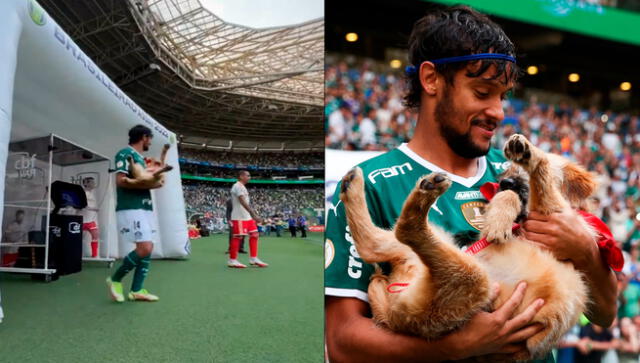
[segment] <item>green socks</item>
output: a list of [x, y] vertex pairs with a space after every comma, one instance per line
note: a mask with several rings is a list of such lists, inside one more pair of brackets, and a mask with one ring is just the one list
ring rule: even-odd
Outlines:
[[[120, 282], [125, 275], [137, 266], [139, 265], [142, 260], [136, 253], [135, 250], [129, 253], [123, 260], [122, 264], [114, 273], [111, 278], [111, 280], [116, 282]], [[148, 269], [148, 262], [147, 267]], [[134, 280], [135, 282], [135, 277]], [[133, 290], [136, 291], [138, 290]]]
[[131, 291], [136, 292], [140, 291], [142, 289], [144, 281], [146, 277], [149, 270], [150, 264], [150, 256], [142, 258], [136, 268], [134, 275], [132, 284]]

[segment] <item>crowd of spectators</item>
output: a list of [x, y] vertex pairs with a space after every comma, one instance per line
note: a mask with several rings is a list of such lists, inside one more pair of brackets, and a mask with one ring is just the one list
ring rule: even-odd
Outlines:
[[[620, 320], [611, 328], [601, 328], [586, 324], [568, 335], [564, 345], [577, 361], [584, 361], [582, 356], [601, 353], [604, 362], [608, 356], [638, 363], [640, 322], [640, 284], [638, 256], [640, 237], [640, 118], [633, 114], [572, 107], [565, 103], [544, 104], [534, 99], [525, 100], [505, 100], [505, 117], [496, 133], [493, 146], [501, 149], [508, 137], [515, 133], [521, 133], [543, 150], [563, 155], [579, 163], [595, 173], [599, 185], [594, 198], [594, 213], [605, 221], [625, 253], [626, 259], [624, 271], [618, 275], [620, 292], [619, 313]], [[389, 150], [410, 139], [412, 130], [416, 122], [416, 115], [401, 107], [405, 81], [396, 71], [376, 72], [368, 64], [352, 69], [343, 62], [327, 68], [325, 81], [327, 101], [325, 111], [327, 123], [326, 147], [347, 150]]]
[[287, 151], [279, 152], [254, 152], [250, 153], [217, 151], [209, 150], [199, 150], [188, 148], [181, 148], [179, 152], [180, 157], [193, 160], [209, 162], [213, 164], [220, 165], [233, 164], [243, 166], [277, 167], [286, 168], [297, 168], [301, 167], [312, 168], [324, 168], [324, 154], [321, 152], [291, 152]]
[[[283, 218], [300, 213], [304, 209], [310, 208], [316, 210], [324, 208], [324, 189], [321, 185], [316, 187], [304, 186], [271, 187], [255, 186], [247, 185], [251, 205], [262, 219], [278, 215]], [[225, 218], [226, 208], [226, 203], [230, 196], [231, 185], [215, 185], [204, 182], [183, 183], [183, 190], [187, 211], [202, 213], [214, 218]]]

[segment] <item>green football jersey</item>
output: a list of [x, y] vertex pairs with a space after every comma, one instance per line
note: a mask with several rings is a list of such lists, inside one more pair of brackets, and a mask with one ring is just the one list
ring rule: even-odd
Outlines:
[[[498, 175], [508, 167], [509, 163], [500, 150], [491, 149], [487, 155], [478, 159], [478, 170], [475, 176], [467, 178], [454, 175], [423, 159], [408, 148], [407, 144], [403, 144], [398, 148], [357, 165], [362, 169], [365, 182], [366, 201], [374, 224], [387, 230], [393, 227], [401, 212], [404, 202], [420, 177], [433, 172], [445, 172], [452, 181], [452, 185], [433, 205], [427, 214], [429, 222], [438, 225], [454, 235], [456, 242], [462, 249], [478, 240], [483, 223], [483, 213], [488, 202], [478, 189], [486, 182], [495, 182]], [[334, 194], [327, 218], [325, 249], [325, 295], [343, 297], [353, 297], [368, 302], [367, 291], [370, 278], [374, 270], [373, 265], [367, 264], [359, 257], [347, 224], [344, 206], [339, 198], [340, 182]], [[554, 362], [550, 354], [545, 361]], [[382, 266], [387, 272], [389, 266]]]
[[[117, 186], [117, 200], [116, 211], [123, 210], [139, 209], [148, 210], [152, 210], [152, 202], [150, 190], [121, 188]], [[143, 156], [130, 146], [128, 146], [117, 153], [115, 157], [116, 173], [129, 173], [129, 156], [133, 157], [133, 162], [140, 165], [144, 168], [146, 168], [146, 164]]]

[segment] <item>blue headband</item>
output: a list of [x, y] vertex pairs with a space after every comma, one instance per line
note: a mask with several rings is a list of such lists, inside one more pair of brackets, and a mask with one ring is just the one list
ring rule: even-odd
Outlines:
[[[461, 56], [442, 58], [437, 59], [428, 61], [436, 65], [457, 62], [461, 62], [468, 61], [484, 59], [496, 59], [509, 61], [516, 64], [516, 59], [513, 57], [505, 54], [491, 53], [479, 53], [481, 54], [476, 54]], [[405, 68], [405, 72], [408, 76], [412, 76], [416, 74], [417, 70], [415, 66], [411, 65]]]

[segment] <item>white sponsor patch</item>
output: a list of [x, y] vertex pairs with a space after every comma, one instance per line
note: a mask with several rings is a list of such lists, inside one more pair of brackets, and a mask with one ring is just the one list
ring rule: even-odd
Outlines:
[[461, 192], [457, 192], [455, 195], [455, 200], [467, 200], [482, 199], [484, 198], [480, 191], [465, 191]]

